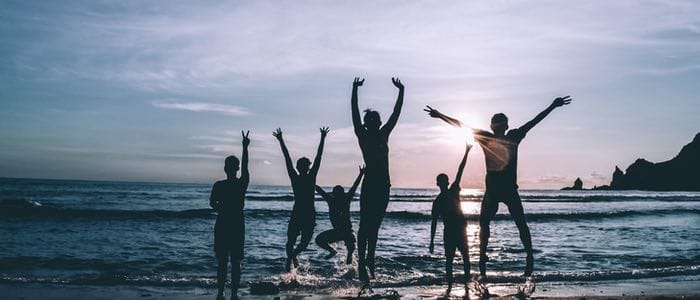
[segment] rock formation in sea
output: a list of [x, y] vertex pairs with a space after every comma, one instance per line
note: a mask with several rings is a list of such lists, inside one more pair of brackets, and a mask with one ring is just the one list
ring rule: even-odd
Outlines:
[[577, 178], [574, 182], [573, 186], [569, 187], [565, 187], [560, 190], [582, 190], [583, 188], [583, 183], [581, 179], [579, 178]]
[[695, 137], [692, 142], [684, 146], [678, 154], [670, 160], [664, 162], [654, 163], [641, 158], [637, 160], [627, 168], [625, 173], [616, 166], [610, 185], [594, 188], [604, 190], [642, 190], [665, 191], [700, 191], [700, 132]]

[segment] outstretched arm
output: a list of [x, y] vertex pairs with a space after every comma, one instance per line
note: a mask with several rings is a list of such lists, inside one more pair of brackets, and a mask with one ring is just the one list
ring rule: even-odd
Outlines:
[[354, 78], [352, 91], [351, 102], [352, 120], [355, 132], [355, 134], [359, 136], [364, 130], [361, 120], [358, 105], [358, 94], [357, 96], [358, 87], [363, 85], [365, 79], [360, 79], [358, 76]]
[[315, 189], [318, 194], [324, 198], [324, 200], [328, 200], [329, 199], [329, 195], [320, 187], [321, 186], [315, 185]]
[[461, 162], [460, 163], [457, 173], [454, 180], [452, 184], [453, 188], [455, 186], [460, 186], [460, 184], [463, 173], [466, 163], [468, 155], [469, 152], [472, 147], [473, 146], [467, 143], [466, 146], [465, 152]]
[[541, 112], [534, 118], [519, 128], [523, 135], [527, 133], [531, 129], [546, 117], [550, 113], [556, 108], [561, 106], [568, 105], [571, 101], [570, 95], [565, 97], [559, 97], [554, 100], [551, 105]]
[[348, 197], [351, 201], [354, 196], [356, 191], [356, 190], [359, 185], [362, 178], [365, 172], [365, 168], [364, 167], [360, 167], [359, 169], [359, 173], [354, 182], [352, 186], [349, 190], [348, 193], [349, 197]]
[[454, 118], [448, 116], [431, 107], [427, 105], [426, 104], [426, 109], [423, 110], [427, 112], [428, 112], [430, 116], [431, 117], [440, 119], [449, 124], [456, 127], [461, 127], [462, 123], [458, 120]]
[[249, 130], [245, 134], [242, 130], [242, 142], [243, 150], [241, 164], [241, 175], [240, 179], [244, 190], [246, 189], [249, 183], [249, 173], [248, 164], [249, 160], [248, 155], [248, 150], [250, 142], [249, 135]]
[[323, 127], [319, 129], [321, 133], [321, 138], [313, 164], [310, 170], [310, 174], [315, 177], [316, 176], [318, 172], [320, 167], [323, 150], [326, 136], [329, 132], [329, 128], [327, 127]]
[[294, 168], [287, 148], [285, 143], [283, 139], [283, 134], [280, 128], [277, 128], [273, 133], [273, 135], [279, 142], [284, 156], [286, 168], [290, 179], [294, 178], [297, 174]]
[[398, 78], [392, 78], [392, 82], [399, 90], [397, 98], [393, 111], [386, 124], [382, 128], [382, 132], [384, 132], [388, 135], [393, 130], [397, 123], [400, 115], [403, 104], [404, 92], [404, 86]]
[[432, 254], [434, 250], [434, 239], [436, 230], [437, 222], [439, 215], [438, 209], [437, 206], [437, 200], [434, 200], [433, 202], [431, 214], [432, 218], [431, 224], [430, 235], [430, 239], [429, 252]]

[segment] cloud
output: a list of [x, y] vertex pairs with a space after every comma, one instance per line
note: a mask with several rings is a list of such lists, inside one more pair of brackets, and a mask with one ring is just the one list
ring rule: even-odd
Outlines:
[[243, 116], [252, 114], [245, 108], [238, 106], [232, 105], [218, 104], [202, 102], [187, 102], [183, 103], [173, 102], [153, 102], [152, 105], [156, 107], [168, 109], [183, 110], [197, 112], [213, 112], [220, 113], [228, 115], [237, 116]]

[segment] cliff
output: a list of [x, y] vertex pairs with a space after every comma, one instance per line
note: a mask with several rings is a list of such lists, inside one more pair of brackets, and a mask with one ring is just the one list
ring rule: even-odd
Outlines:
[[641, 158], [637, 160], [627, 168], [624, 173], [616, 166], [610, 185], [595, 188], [599, 189], [626, 190], [683, 191], [700, 191], [700, 132], [695, 137], [692, 142], [684, 146], [676, 156], [670, 160], [658, 163], [653, 163]]

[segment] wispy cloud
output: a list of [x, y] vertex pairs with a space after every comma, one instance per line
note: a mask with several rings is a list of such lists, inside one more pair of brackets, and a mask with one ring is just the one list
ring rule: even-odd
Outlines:
[[227, 115], [238, 116], [250, 115], [252, 113], [243, 107], [232, 105], [219, 104], [202, 102], [152, 102], [152, 105], [156, 107], [168, 109], [183, 110], [197, 112], [213, 112], [225, 114]]

